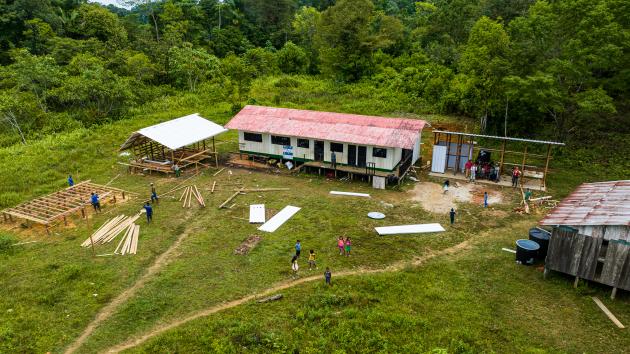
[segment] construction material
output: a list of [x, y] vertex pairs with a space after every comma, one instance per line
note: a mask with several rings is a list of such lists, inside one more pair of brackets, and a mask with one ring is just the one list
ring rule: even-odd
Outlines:
[[254, 205], [250, 205], [250, 210], [249, 223], [265, 223], [266, 219], [265, 218], [265, 205], [263, 204], [252, 204]]
[[369, 194], [361, 193], [345, 192], [339, 191], [330, 191], [330, 194], [335, 195], [353, 196], [370, 198], [370, 196]]
[[216, 181], [214, 181], [212, 186], [211, 193], [214, 193], [216, 185]]
[[372, 187], [376, 189], [383, 189], [383, 191], [386, 187], [386, 179], [385, 177], [377, 176], [373, 176], [372, 179]]
[[503, 251], [509, 252], [515, 254], [516, 254], [516, 251], [511, 249], [506, 248], [502, 248]]
[[180, 197], [179, 201], [184, 201], [182, 205], [183, 208], [192, 208], [192, 198], [194, 197], [198, 203], [202, 207], [206, 207], [205, 202], [203, 198], [196, 185], [191, 185], [185, 187], [184, 191]]
[[108, 186], [112, 183], [119, 177], [122, 175], [120, 174], [119, 174], [114, 177], [108, 182], [103, 186]]
[[102, 185], [92, 183], [88, 180], [48, 195], [42, 196], [8, 209], [1, 211], [6, 216], [13, 216], [38, 223], [47, 226], [57, 220], [62, 219], [66, 222], [66, 217], [81, 210], [85, 218], [85, 208], [90, 205], [90, 201], [91, 193], [98, 193], [102, 205], [108, 200], [116, 201], [116, 194], [120, 195], [125, 200], [125, 195], [130, 193], [123, 190]]
[[272, 301], [276, 301], [281, 299], [283, 298], [283, 294], [278, 294], [276, 295], [275, 295], [261, 299], [256, 302], [261, 303], [263, 303]]
[[247, 189], [243, 188], [238, 191], [245, 192], [260, 192], [279, 191], [287, 191], [291, 189], [287, 188], [263, 188]]
[[232, 195], [219, 206], [218, 208], [221, 209], [227, 205], [230, 202], [237, 196], [243, 192], [243, 189], [240, 189]]
[[213, 176], [217, 176], [218, 175], [223, 171], [225, 170], [225, 166], [224, 168], [221, 168], [220, 170], [213, 174]]
[[288, 205], [290, 206], [287, 206], [260, 227], [259, 226], [258, 230], [268, 232], [274, 232], [302, 208]]
[[442, 232], [446, 230], [438, 223], [432, 223], [430, 224], [421, 224], [405, 225], [395, 226], [379, 227], [375, 227], [376, 232], [380, 235], [411, 234], [424, 233], [438, 232]]
[[368, 217], [372, 219], [384, 219], [385, 217], [386, 216], [382, 213], [378, 212], [371, 212], [367, 214]]
[[40, 242], [36, 240], [33, 241], [29, 241], [17, 243], [16, 243], [11, 246], [16, 246], [28, 244], [33, 243]]
[[134, 216], [128, 217], [124, 215], [120, 215], [109, 220], [102, 225], [87, 239], [80, 245], [83, 247], [94, 247], [95, 245], [108, 243], [115, 239], [119, 234], [123, 233], [123, 236], [117, 246], [113, 254], [136, 254], [139, 234], [139, 226], [134, 223], [140, 217], [141, 213], [139, 213]]
[[618, 328], [622, 329], [626, 328], [625, 327], [609, 310], [601, 301], [601, 300], [596, 297], [592, 297], [593, 300], [597, 305], [608, 317]]

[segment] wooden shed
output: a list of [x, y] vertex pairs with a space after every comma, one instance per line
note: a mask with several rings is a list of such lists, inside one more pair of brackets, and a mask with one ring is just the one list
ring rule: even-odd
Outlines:
[[209, 166], [202, 161], [212, 159], [215, 165], [218, 165], [214, 139], [215, 136], [227, 131], [227, 129], [204, 118], [195, 113], [190, 115], [168, 121], [145, 128], [133, 133], [120, 148], [121, 151], [129, 150], [133, 153], [129, 165], [131, 169], [136, 169], [169, 173], [173, 173], [175, 164], [181, 169], [189, 166]]
[[618, 288], [630, 291], [630, 180], [605, 182], [583, 184], [567, 197], [539, 223], [544, 226], [549, 226], [553, 228], [545, 264], [545, 271], [552, 270], [576, 276], [576, 285], [580, 278], [608, 285], [613, 287], [613, 299]]

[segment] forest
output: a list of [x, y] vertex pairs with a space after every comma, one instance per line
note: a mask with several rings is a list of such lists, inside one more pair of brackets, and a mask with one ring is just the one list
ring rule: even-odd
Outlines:
[[[280, 86], [298, 85], [294, 77], [328, 83], [332, 92], [353, 87], [378, 93], [383, 100], [404, 98], [406, 112], [417, 114], [436, 113], [472, 117], [478, 121], [481, 133], [555, 139], [573, 145], [624, 146], [630, 126], [630, 3], [625, 0], [441, 0], [423, 1], [401, 0], [165, 0], [119, 0], [119, 6], [105, 6], [80, 0], [0, 0], [0, 146], [19, 144], [48, 135], [93, 126], [131, 117], [134, 108], [170, 97], [192, 95], [207, 102], [229, 102], [234, 113], [247, 103], [257, 103], [249, 95], [253, 81], [281, 76]], [[287, 105], [279, 95], [272, 104]]]

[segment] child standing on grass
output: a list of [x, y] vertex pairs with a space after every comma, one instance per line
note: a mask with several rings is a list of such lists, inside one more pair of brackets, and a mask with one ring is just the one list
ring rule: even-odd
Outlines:
[[316, 266], [315, 255], [316, 257], [314, 250], [310, 250], [309, 255], [308, 264], [309, 262], [309, 270], [313, 270], [315, 268], [316, 270]]
[[339, 249], [340, 255], [344, 255], [344, 251], [345, 241], [343, 237], [341, 236], [339, 236], [337, 244]]
[[484, 208], [487, 208], [488, 206], [488, 193], [486, 192], [484, 192]]
[[327, 266], [325, 273], [324, 272], [325, 280], [326, 284], [330, 286], [331, 284], [331, 273], [329, 268]]
[[152, 215], [153, 211], [152, 207], [149, 202], [146, 202], [144, 206], [144, 211], [145, 209], [147, 219], [147, 223], [151, 223], [152, 219]]
[[351, 245], [352, 245], [350, 237], [347, 237], [345, 241], [345, 254], [346, 256], [350, 256], [351, 250]]
[[295, 253], [296, 257], [299, 257], [301, 252], [301, 244], [300, 240], [297, 240], [295, 246], [295, 251], [296, 251]]
[[294, 276], [295, 274], [296, 276], [299, 269], [299, 266], [297, 261], [298, 257], [297, 255], [292, 256], [291, 265], [293, 272]]

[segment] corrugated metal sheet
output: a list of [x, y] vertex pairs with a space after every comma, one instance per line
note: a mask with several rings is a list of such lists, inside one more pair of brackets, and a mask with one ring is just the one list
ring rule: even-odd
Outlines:
[[615, 181], [583, 184], [567, 197], [540, 222], [541, 225], [565, 225], [569, 226], [598, 225], [607, 225], [630, 226], [630, 180], [625, 180], [621, 181]]
[[360, 115], [269, 107], [247, 105], [226, 126], [226, 128], [252, 132], [295, 137], [299, 137], [382, 147], [395, 147], [409, 149], [413, 149], [420, 132], [427, 123], [422, 120], [380, 117]]
[[173, 150], [204, 140], [212, 137], [227, 131], [227, 129], [204, 118], [195, 113], [190, 115], [168, 121], [142, 129], [135, 133], [121, 146], [120, 150], [125, 150], [132, 146], [135, 140], [142, 136], [144, 136], [165, 146]]

